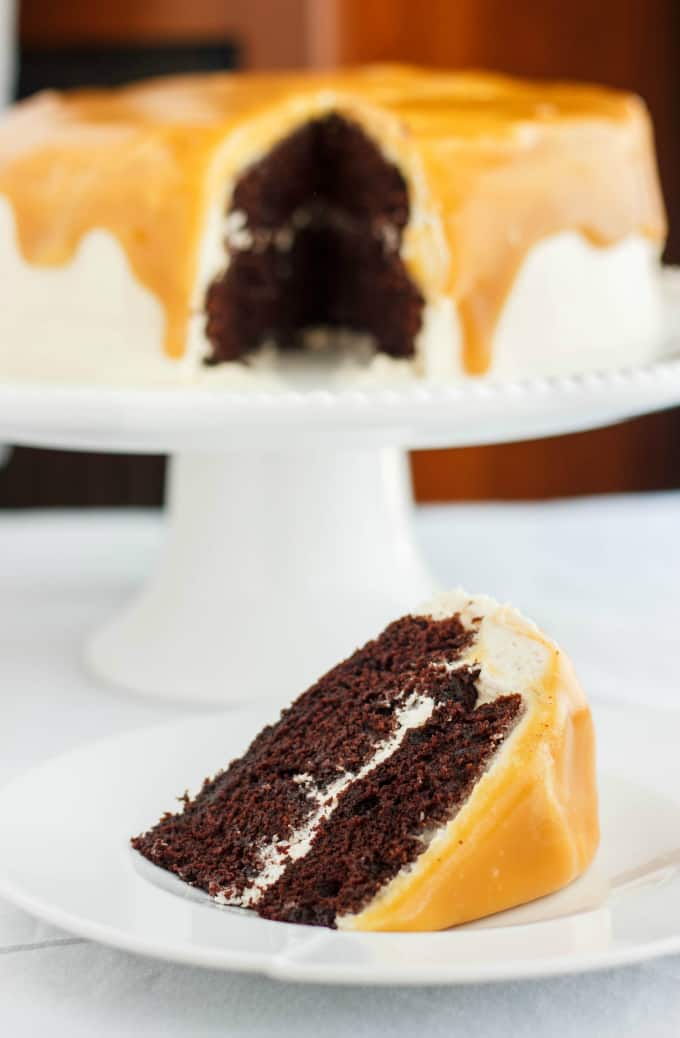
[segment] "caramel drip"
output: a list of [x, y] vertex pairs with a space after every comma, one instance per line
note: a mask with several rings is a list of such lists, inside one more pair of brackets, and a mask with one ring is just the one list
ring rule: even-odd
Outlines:
[[84, 235], [92, 229], [107, 229], [120, 243], [138, 280], [162, 302], [166, 317], [165, 351], [174, 358], [184, 354], [190, 310], [203, 304], [194, 297], [204, 223], [211, 204], [222, 201], [226, 183], [288, 131], [319, 112], [337, 109], [360, 121], [403, 170], [410, 186], [413, 218], [405, 236], [404, 259], [427, 299], [449, 294], [456, 300], [463, 330], [465, 369], [480, 374], [490, 367], [492, 335], [513, 279], [529, 250], [544, 237], [566, 230], [579, 231], [596, 244], [609, 245], [636, 231], [662, 243], [666, 229], [649, 122], [643, 103], [629, 94], [579, 85], [529, 83], [481, 73], [452, 74], [389, 66], [364, 68], [331, 74], [229, 75], [169, 78], [121, 89], [40, 95], [13, 108], [0, 126], [0, 189], [14, 208], [19, 248], [26, 261], [39, 266], [60, 266], [72, 259]]

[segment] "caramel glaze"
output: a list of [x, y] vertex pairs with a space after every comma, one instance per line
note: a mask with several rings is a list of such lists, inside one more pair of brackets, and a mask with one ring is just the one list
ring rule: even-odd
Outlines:
[[329, 74], [297, 73], [278, 75], [226, 74], [161, 79], [119, 89], [41, 94], [12, 108], [0, 126], [0, 189], [14, 209], [20, 251], [27, 262], [43, 266], [63, 265], [71, 260], [83, 236], [94, 227], [108, 230], [118, 239], [138, 280], [160, 299], [166, 314], [165, 351], [174, 358], [185, 353], [189, 314], [203, 308], [197, 283], [203, 230], [212, 206], [224, 207], [235, 176], [285, 134], [309, 118], [332, 109], [360, 122], [404, 173], [410, 188], [412, 217], [403, 241], [402, 256], [427, 300], [449, 295], [456, 301], [462, 326], [465, 370], [481, 374], [490, 367], [492, 334], [509, 288], [525, 256], [539, 240], [565, 230], [579, 231], [596, 245], [607, 246], [636, 231], [661, 244], [665, 234], [665, 215], [657, 177], [650, 120], [644, 105], [636, 96], [586, 85], [531, 83], [483, 73], [449, 73], [390, 66], [375, 66]]
[[339, 921], [342, 929], [402, 931], [438, 930], [487, 916], [552, 893], [579, 877], [592, 862], [599, 843], [594, 727], [588, 704], [569, 660], [551, 643], [519, 617], [509, 621], [520, 639], [536, 640], [547, 652], [546, 670], [525, 702], [526, 715], [512, 737], [512, 752], [500, 753], [458, 814], [412, 868], [401, 874], [358, 914]]

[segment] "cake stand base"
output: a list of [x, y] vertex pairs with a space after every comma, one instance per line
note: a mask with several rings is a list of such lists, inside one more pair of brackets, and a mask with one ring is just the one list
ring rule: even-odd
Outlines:
[[168, 492], [169, 529], [160, 565], [135, 602], [92, 640], [87, 650], [88, 663], [100, 678], [135, 691], [172, 698], [229, 703], [266, 699], [285, 702], [395, 617], [418, 607], [435, 589], [410, 534], [411, 489], [405, 454], [395, 448], [333, 450], [238, 451], [215, 454], [179, 454], [172, 457]]

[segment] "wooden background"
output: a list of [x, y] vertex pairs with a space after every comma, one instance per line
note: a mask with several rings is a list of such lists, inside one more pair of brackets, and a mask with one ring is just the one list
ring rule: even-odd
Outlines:
[[[568, 4], [554, 0], [400, 0], [148, 0], [75, 0], [63, 5], [49, 0], [23, 0], [21, 20], [21, 45], [29, 56], [72, 49], [228, 42], [237, 46], [241, 64], [252, 67], [323, 66], [371, 60], [404, 60], [443, 66], [487, 67], [520, 74], [595, 80], [635, 90], [646, 98], [655, 120], [662, 177], [671, 226], [667, 260], [680, 262], [680, 5], [672, 0], [573, 0]], [[524, 498], [680, 486], [680, 409], [595, 432], [507, 446], [416, 453], [413, 458], [414, 483], [419, 499]], [[0, 506], [83, 504], [152, 504], [160, 501], [163, 479], [163, 459], [83, 455], [46, 451], [17, 450], [7, 468], [0, 472]]]

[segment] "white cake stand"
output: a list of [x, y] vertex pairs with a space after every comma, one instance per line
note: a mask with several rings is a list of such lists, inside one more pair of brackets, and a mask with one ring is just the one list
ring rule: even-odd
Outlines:
[[88, 665], [102, 678], [138, 692], [187, 700], [233, 702], [266, 698], [287, 699], [391, 619], [418, 606], [435, 588], [415, 546], [410, 529], [411, 498], [404, 451], [408, 448], [500, 443], [589, 429], [680, 403], [680, 279], [673, 271], [663, 275], [668, 304], [669, 352], [655, 363], [613, 371], [503, 383], [470, 382], [444, 387], [412, 383], [393, 388], [339, 389], [288, 389], [276, 392], [212, 391], [206, 388], [137, 390], [0, 382], [0, 441], [67, 448], [171, 453], [167, 538], [161, 562], [133, 603], [94, 637], [87, 649]]

